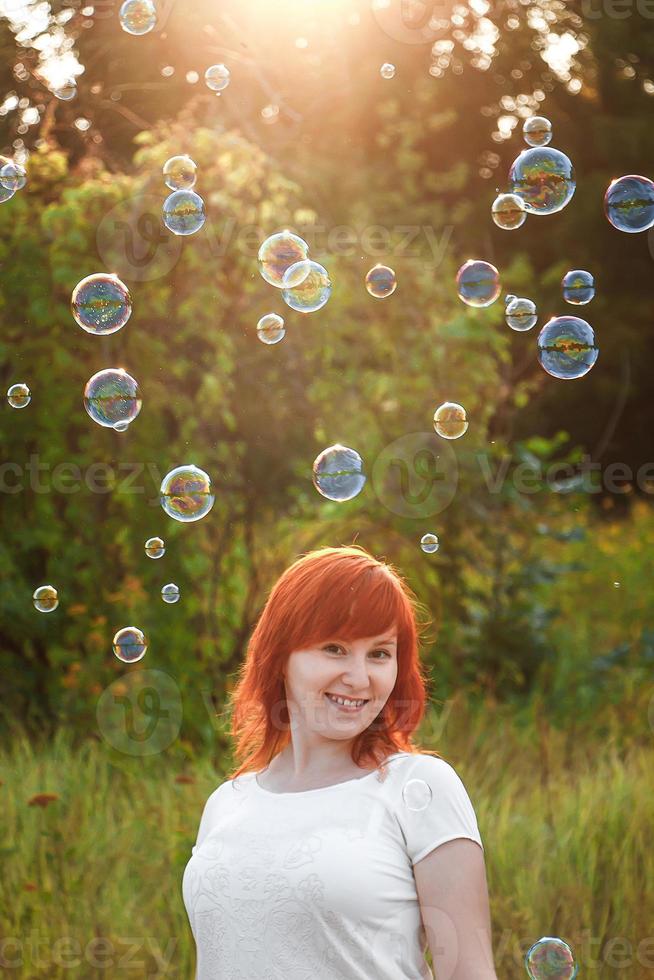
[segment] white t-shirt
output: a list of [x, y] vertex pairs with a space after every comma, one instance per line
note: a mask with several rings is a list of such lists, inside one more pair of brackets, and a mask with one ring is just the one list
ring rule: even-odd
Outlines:
[[260, 786], [253, 772], [222, 783], [207, 800], [192, 855], [183, 873], [183, 898], [197, 947], [197, 980], [423, 980], [434, 976], [424, 958], [426, 943], [412, 866], [440, 844], [461, 837], [473, 839], [483, 848], [472, 803], [459, 776], [448, 762], [428, 754], [399, 752], [387, 759], [383, 782], [378, 771], [331, 786], [298, 792], [275, 793]]

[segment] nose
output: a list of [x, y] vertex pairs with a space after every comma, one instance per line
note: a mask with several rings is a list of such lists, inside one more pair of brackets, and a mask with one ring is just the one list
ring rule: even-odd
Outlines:
[[370, 681], [370, 667], [363, 658], [354, 658], [347, 669], [342, 674], [342, 678], [343, 688], [355, 692], [369, 692], [371, 688]]

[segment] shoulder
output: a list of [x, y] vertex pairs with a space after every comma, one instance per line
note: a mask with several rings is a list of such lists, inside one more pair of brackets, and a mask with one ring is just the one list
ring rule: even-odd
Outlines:
[[442, 757], [422, 752], [405, 752], [398, 755], [390, 764], [406, 778], [425, 778], [445, 781], [459, 778], [453, 766]]

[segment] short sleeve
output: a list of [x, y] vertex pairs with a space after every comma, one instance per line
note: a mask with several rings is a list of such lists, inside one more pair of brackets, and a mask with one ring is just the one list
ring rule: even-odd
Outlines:
[[474, 809], [463, 782], [452, 766], [443, 759], [425, 754], [416, 754], [409, 757], [398, 774], [396, 812], [412, 866], [441, 844], [457, 838], [470, 838], [483, 847]]

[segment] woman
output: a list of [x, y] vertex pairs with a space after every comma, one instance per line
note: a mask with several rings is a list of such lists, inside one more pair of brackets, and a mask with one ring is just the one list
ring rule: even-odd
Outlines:
[[254, 632], [233, 693], [232, 731], [241, 765], [208, 797], [183, 881], [183, 897], [197, 948], [197, 980], [416, 980], [433, 976], [424, 956], [428, 944], [439, 980], [495, 980], [483, 847], [473, 806], [456, 771], [436, 753], [418, 750], [410, 738], [425, 712], [425, 681], [418, 656], [417, 600], [393, 567], [357, 546], [319, 549], [301, 557], [284, 572], [272, 590]]

